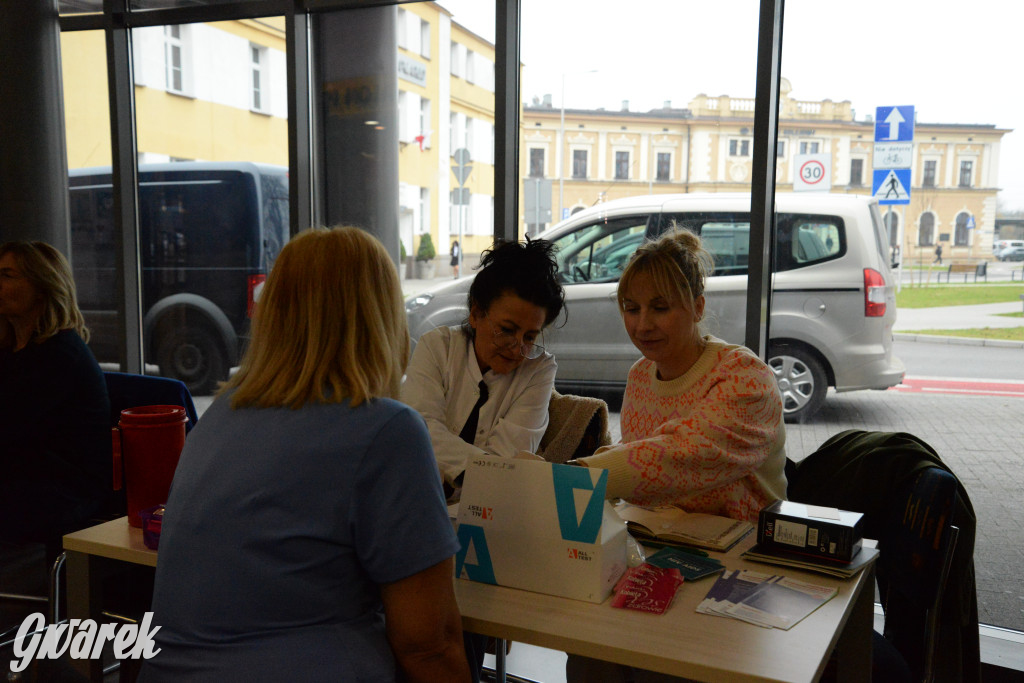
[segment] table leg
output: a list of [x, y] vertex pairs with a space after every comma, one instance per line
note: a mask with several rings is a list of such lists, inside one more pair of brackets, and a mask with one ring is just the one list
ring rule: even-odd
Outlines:
[[[67, 550], [67, 557], [65, 566], [67, 583], [66, 592], [69, 618], [82, 619], [97, 619], [100, 593], [100, 582], [99, 571], [94, 558], [88, 554]], [[103, 683], [103, 669], [102, 660], [71, 660], [74, 668], [95, 683]]]
[[870, 683], [872, 658], [872, 637], [874, 606], [874, 569], [873, 565], [863, 571], [870, 572], [861, 583], [861, 589], [836, 646], [837, 668], [837, 683]]

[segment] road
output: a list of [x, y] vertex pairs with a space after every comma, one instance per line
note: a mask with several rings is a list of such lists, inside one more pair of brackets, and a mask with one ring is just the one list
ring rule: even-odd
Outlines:
[[894, 354], [904, 362], [909, 377], [984, 379], [1024, 381], [1024, 349], [981, 346], [968, 346], [897, 340], [894, 344]]

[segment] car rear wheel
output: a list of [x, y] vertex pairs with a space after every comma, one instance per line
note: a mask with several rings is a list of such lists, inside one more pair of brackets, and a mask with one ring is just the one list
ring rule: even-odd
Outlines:
[[187, 327], [172, 330], [159, 341], [157, 349], [157, 360], [161, 375], [181, 380], [188, 388], [191, 394], [198, 396], [211, 394], [216, 388], [218, 382], [227, 379], [226, 366], [224, 355], [215, 337], [206, 329], [199, 327]]
[[785, 422], [801, 422], [812, 416], [820, 409], [827, 391], [827, 382], [825, 373], [819, 361], [810, 353], [798, 347], [781, 345], [770, 348], [768, 363], [776, 378], [782, 398]]

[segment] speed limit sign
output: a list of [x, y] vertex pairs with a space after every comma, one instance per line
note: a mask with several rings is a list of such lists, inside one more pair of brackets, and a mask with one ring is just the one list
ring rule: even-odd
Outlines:
[[812, 154], [810, 155], [797, 155], [794, 159], [794, 174], [793, 187], [794, 191], [829, 191], [831, 187], [831, 154]]

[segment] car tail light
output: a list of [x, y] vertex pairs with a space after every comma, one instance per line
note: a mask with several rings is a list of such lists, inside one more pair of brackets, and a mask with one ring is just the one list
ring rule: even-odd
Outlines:
[[886, 311], [886, 285], [883, 275], [874, 269], [867, 268], [863, 269], [864, 277], [865, 317], [883, 317]]
[[247, 311], [247, 317], [251, 318], [253, 313], [258, 293], [257, 289], [266, 281], [266, 274], [247, 275], [247, 292], [248, 296]]

